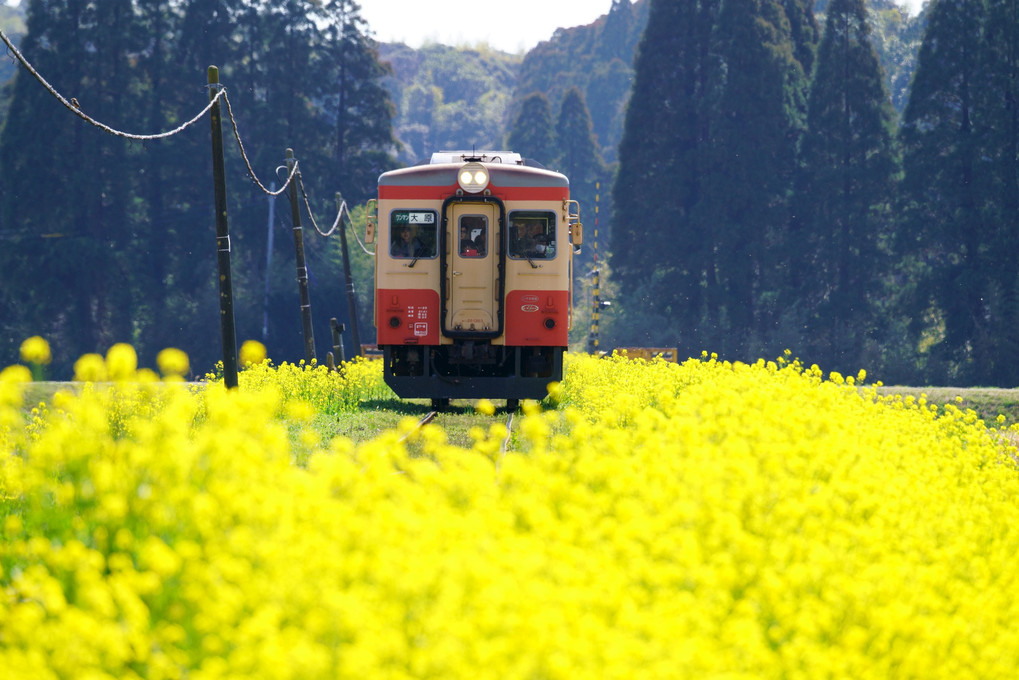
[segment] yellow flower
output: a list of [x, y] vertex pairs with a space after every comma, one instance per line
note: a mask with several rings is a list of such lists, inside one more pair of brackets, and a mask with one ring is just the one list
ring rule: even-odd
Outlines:
[[241, 366], [249, 366], [261, 364], [266, 358], [266, 347], [261, 343], [254, 340], [245, 340], [240, 349], [239, 358]]
[[26, 383], [32, 381], [32, 375], [28, 368], [18, 365], [14, 365], [6, 368], [0, 371], [0, 382], [17, 383]]
[[185, 376], [189, 371], [189, 360], [187, 354], [178, 348], [166, 348], [159, 352], [156, 360], [160, 371], [164, 377], [173, 376]]
[[[287, 678], [402, 677], [474, 678], [485, 668], [502, 677], [672, 677], [680, 667], [689, 677], [835, 677], [1012, 678], [1019, 663], [1013, 623], [1019, 616], [1013, 555], [1019, 550], [1019, 484], [1013, 448], [969, 411], [924, 407], [925, 400], [884, 397], [791, 359], [746, 364], [695, 359], [679, 364], [567, 355], [559, 409], [528, 400], [522, 417], [478, 419], [461, 446], [446, 437], [444, 418], [420, 428], [410, 415], [369, 441], [319, 440], [340, 428], [353, 433], [378, 416], [362, 401], [387, 399], [380, 362], [349, 362], [342, 373], [302, 364], [258, 365], [240, 375], [244, 390], [229, 391], [214, 382], [192, 390], [91, 384], [60, 392], [29, 416], [3, 395], [22, 388], [5, 382], [26, 367], [0, 374], [0, 452], [13, 443], [16, 455], [0, 456], [0, 667], [5, 678], [68, 677], [192, 677], [266, 677], [268, 668]], [[358, 414], [352, 425], [320, 416], [339, 405]]]
[[494, 404], [490, 400], [486, 399], [482, 399], [477, 402], [475, 407], [478, 412], [482, 414], [490, 416], [494, 414], [496, 410]]
[[81, 382], [100, 382], [106, 380], [107, 374], [105, 361], [101, 355], [93, 353], [89, 353], [81, 356], [74, 364], [74, 380]]
[[137, 355], [134, 349], [131, 345], [124, 343], [117, 343], [108, 350], [106, 357], [106, 367], [110, 378], [114, 380], [121, 381], [127, 380], [134, 377], [137, 366]]
[[39, 336], [34, 336], [25, 340], [20, 347], [20, 354], [22, 361], [28, 363], [45, 365], [51, 363], [51, 352], [49, 344], [45, 339]]

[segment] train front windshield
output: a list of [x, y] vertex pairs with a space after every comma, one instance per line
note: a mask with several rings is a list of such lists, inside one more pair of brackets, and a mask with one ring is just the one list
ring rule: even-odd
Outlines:
[[555, 257], [556, 251], [555, 226], [555, 214], [551, 212], [527, 212], [517, 211], [510, 214], [510, 236], [508, 253], [511, 258], [518, 259], [551, 259]]
[[395, 258], [434, 258], [437, 253], [437, 215], [434, 211], [424, 210], [395, 210], [391, 216], [391, 226], [390, 255]]

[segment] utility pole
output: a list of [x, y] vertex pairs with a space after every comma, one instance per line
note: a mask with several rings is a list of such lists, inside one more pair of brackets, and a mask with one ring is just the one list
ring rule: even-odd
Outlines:
[[214, 181], [214, 198], [217, 240], [221, 329], [225, 386], [230, 389], [238, 387], [238, 361], [232, 291], [232, 282], [230, 257], [231, 245], [229, 233], [225, 179], [225, 167], [220, 104], [216, 97], [221, 90], [218, 67], [210, 66], [208, 70], [209, 98], [213, 103], [211, 109], [211, 130], [213, 177]]
[[288, 148], [285, 152], [288, 174], [292, 176], [290, 187], [290, 198], [296, 256], [297, 279], [298, 278], [306, 363], [310, 364], [316, 360], [312, 321], [308, 276], [304, 250], [303, 233], [298, 196], [298, 184], [300, 180], [300, 171], [293, 170], [297, 164], [292, 149]]
[[[343, 219], [343, 215], [339, 217], [339, 228], [344, 271], [348, 306], [351, 328], [352, 340], [356, 357], [361, 355], [361, 347], [357, 314], [357, 306], [354, 285], [351, 271], [348, 247]], [[337, 205], [339, 211], [346, 211], [346, 206], [341, 196], [337, 191], [335, 197]], [[349, 210], [346, 217], [349, 221]]]
[[[270, 284], [271, 269], [274, 244], [274, 223], [275, 195], [270, 193], [269, 198], [266, 269], [263, 302], [263, 313], [262, 340], [263, 344], [267, 344], [269, 306]], [[276, 189], [276, 183], [272, 182], [270, 186], [270, 192], [274, 192]]]

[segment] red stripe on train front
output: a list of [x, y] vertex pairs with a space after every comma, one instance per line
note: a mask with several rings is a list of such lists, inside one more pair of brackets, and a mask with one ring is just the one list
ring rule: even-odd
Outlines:
[[[459, 187], [455, 184], [448, 186], [379, 186], [379, 200], [443, 200], [455, 194]], [[565, 187], [504, 187], [490, 186], [491, 195], [502, 200], [510, 200], [561, 201], [569, 198], [569, 189]]]
[[377, 345], [439, 345], [440, 317], [439, 292], [428, 289], [378, 289], [376, 300]]
[[536, 291], [514, 290], [507, 293], [505, 315], [505, 344], [512, 346], [560, 346], [564, 347], [568, 345], [569, 308], [569, 291]]

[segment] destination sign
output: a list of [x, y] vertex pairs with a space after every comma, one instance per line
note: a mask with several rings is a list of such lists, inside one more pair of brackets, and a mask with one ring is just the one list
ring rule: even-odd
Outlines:
[[392, 222], [395, 224], [416, 224], [431, 225], [435, 224], [436, 218], [436, 214], [431, 211], [395, 211], [392, 216]]

